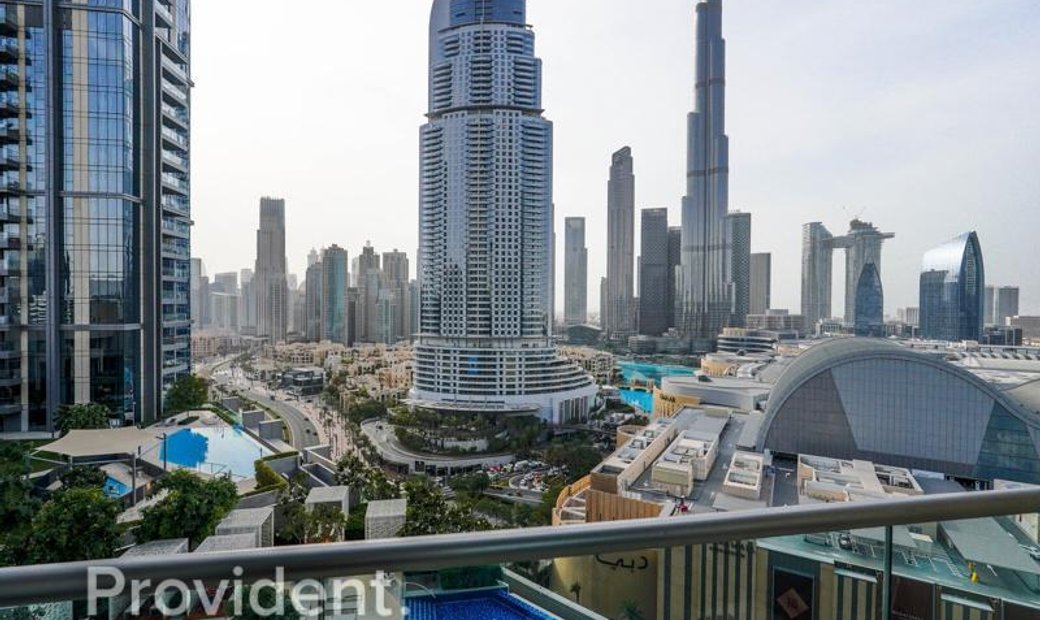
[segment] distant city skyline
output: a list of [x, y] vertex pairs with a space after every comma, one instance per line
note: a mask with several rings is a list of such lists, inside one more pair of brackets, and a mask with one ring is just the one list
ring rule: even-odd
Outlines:
[[[1031, 34], [1040, 26], [1040, 5], [1010, 0], [997, 7], [968, 1], [879, 2], [868, 5], [842, 0], [823, 5], [796, 0], [782, 6], [763, 2], [727, 3], [723, 33], [729, 44], [727, 129], [732, 145], [730, 207], [755, 213], [751, 251], [773, 253], [773, 306], [798, 311], [801, 224], [822, 220], [841, 231], [856, 214], [900, 235], [885, 248], [885, 313], [916, 304], [920, 259], [928, 249], [966, 229], [976, 229], [987, 249], [987, 274], [992, 282], [1021, 286], [1021, 313], [1040, 314], [1040, 266], [1020, 259], [1033, 251], [1024, 232], [1040, 226], [1040, 189], [1032, 172], [1040, 155], [1040, 124], [1030, 110], [1040, 106], [1040, 44]], [[352, 21], [367, 22], [323, 68], [295, 67], [299, 87], [275, 107], [247, 98], [248, 86], [273, 67], [289, 65], [264, 43], [275, 33], [286, 33], [300, 16], [265, 10], [264, 0], [248, 4], [233, 0], [196, 6], [193, 14], [195, 62], [193, 255], [203, 258], [209, 274], [249, 267], [255, 202], [266, 193], [285, 197], [289, 271], [303, 277], [309, 249], [339, 243], [354, 255], [368, 238], [379, 248], [399, 248], [413, 255], [417, 242], [414, 118], [425, 110], [426, 1], [406, 10], [376, 3], [349, 9]], [[529, 20], [538, 24], [539, 54], [554, 66], [546, 76], [545, 100], [556, 129], [557, 311], [563, 307], [563, 222], [565, 217], [587, 217], [589, 312], [599, 311], [599, 279], [605, 272], [606, 220], [602, 162], [621, 146], [630, 145], [639, 164], [636, 209], [667, 205], [672, 223], [677, 223], [684, 180], [685, 115], [692, 103], [693, 0], [661, 0], [653, 12], [624, 0], [605, 0], [591, 16], [577, 4], [531, 0]], [[381, 24], [410, 34], [374, 67], [363, 61], [361, 52], [387, 33]], [[843, 308], [843, 269], [836, 265], [834, 310]], [[297, 43], [317, 53], [328, 39], [317, 34]], [[242, 34], [229, 49], [221, 35], [233, 23]], [[306, 26], [334, 32], [338, 5], [330, 5], [330, 23]], [[291, 132], [258, 132], [259, 127], [294, 126]], [[607, 75], [626, 75], [623, 89]], [[349, 96], [360, 87], [367, 97]]]

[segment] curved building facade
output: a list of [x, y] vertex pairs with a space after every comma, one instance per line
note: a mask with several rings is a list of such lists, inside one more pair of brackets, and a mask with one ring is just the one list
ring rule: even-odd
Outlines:
[[920, 279], [920, 333], [923, 338], [950, 341], [979, 340], [983, 331], [985, 296], [985, 269], [979, 239], [974, 231], [959, 236], [925, 254]]
[[867, 460], [979, 480], [1005, 479], [1040, 484], [1040, 417], [976, 376], [937, 357], [913, 351], [891, 342], [877, 339], [842, 339], [823, 342], [800, 355], [781, 376], [768, 399], [766, 415], [758, 435], [757, 448], [784, 454], [813, 454], [838, 458]]
[[440, 407], [454, 403], [467, 410], [483, 407], [490, 411], [537, 410], [544, 419], [561, 422], [584, 418], [598, 390], [591, 378], [576, 365], [561, 358], [552, 343], [553, 274], [552, 124], [542, 116], [541, 104], [541, 62], [534, 54], [534, 34], [526, 22], [525, 0], [435, 0], [431, 14], [429, 121], [421, 131], [420, 228], [420, 332], [416, 350], [414, 399]]
[[882, 336], [884, 331], [883, 294], [883, 288], [879, 272], [875, 263], [867, 263], [863, 269], [856, 287], [856, 298], [854, 322], [854, 329], [857, 336]]

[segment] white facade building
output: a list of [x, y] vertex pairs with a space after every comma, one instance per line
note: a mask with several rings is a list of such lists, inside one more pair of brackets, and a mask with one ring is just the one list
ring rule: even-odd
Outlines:
[[534, 56], [534, 34], [526, 24], [526, 0], [434, 1], [431, 18], [429, 122], [421, 129], [421, 174], [419, 275], [421, 293], [413, 400], [430, 408], [503, 412], [532, 411], [551, 422], [560, 423], [585, 418], [597, 391], [592, 379], [577, 365], [560, 357], [551, 340], [553, 264], [552, 125], [541, 114], [541, 61]]

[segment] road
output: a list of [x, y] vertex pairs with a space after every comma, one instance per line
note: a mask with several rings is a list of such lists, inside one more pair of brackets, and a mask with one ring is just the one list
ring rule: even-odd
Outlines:
[[318, 445], [321, 443], [318, 431], [314, 424], [305, 414], [294, 407], [280, 400], [273, 400], [264, 392], [258, 391], [231, 378], [224, 374], [218, 374], [215, 378], [216, 383], [232, 391], [237, 391], [243, 396], [275, 411], [288, 425], [292, 436], [292, 444], [297, 450]]

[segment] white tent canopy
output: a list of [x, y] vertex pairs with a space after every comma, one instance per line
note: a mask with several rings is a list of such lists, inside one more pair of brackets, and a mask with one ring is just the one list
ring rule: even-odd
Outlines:
[[156, 444], [161, 438], [161, 434], [133, 427], [125, 427], [116, 429], [92, 430], [74, 430], [54, 442], [39, 447], [36, 452], [48, 452], [72, 458], [79, 458], [108, 455], [135, 454], [139, 447], [143, 450]]

